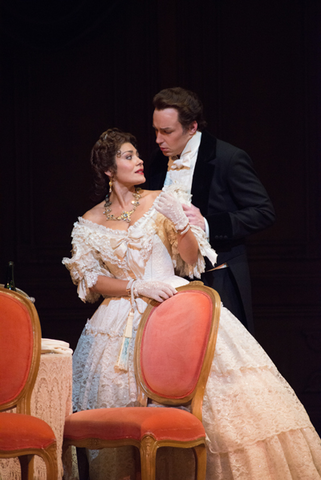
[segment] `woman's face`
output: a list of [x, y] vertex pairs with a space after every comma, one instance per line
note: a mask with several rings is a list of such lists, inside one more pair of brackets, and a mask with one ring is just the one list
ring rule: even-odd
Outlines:
[[105, 173], [113, 177], [113, 182], [117, 182], [124, 185], [129, 186], [138, 185], [144, 183], [145, 181], [143, 162], [139, 157], [139, 155], [135, 147], [130, 143], [123, 143], [119, 151], [116, 155], [116, 166], [117, 168], [116, 173], [112, 174], [110, 170]]

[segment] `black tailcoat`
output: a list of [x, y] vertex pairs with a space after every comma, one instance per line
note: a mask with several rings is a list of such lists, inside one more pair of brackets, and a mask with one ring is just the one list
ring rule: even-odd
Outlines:
[[[246, 236], [270, 226], [275, 220], [274, 208], [266, 191], [256, 174], [249, 156], [242, 150], [215, 138], [209, 132], [203, 131], [192, 182], [192, 204], [199, 208], [202, 214], [207, 220], [210, 231], [210, 244], [218, 253], [217, 265], [227, 263], [235, 281], [229, 288], [237, 289], [245, 315], [245, 326], [253, 333], [253, 322], [250, 278], [245, 243]], [[163, 155], [159, 149], [154, 153], [150, 166], [148, 180], [148, 187], [152, 189], [162, 189], [166, 175], [168, 158]], [[210, 284], [207, 273], [205, 283]], [[222, 297], [224, 292], [219, 292]]]

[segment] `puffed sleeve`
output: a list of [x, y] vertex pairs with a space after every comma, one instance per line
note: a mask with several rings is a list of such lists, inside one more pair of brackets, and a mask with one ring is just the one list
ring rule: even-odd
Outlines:
[[[202, 273], [205, 271], [205, 262], [204, 257], [207, 257], [214, 267], [218, 256], [207, 240], [205, 232], [198, 226], [191, 225], [191, 229], [198, 243], [199, 250], [198, 251], [198, 257], [197, 261], [194, 265], [190, 265], [183, 261], [179, 253], [178, 248], [177, 235], [173, 223], [166, 218], [164, 223], [168, 239], [171, 245], [172, 256], [173, 264], [178, 275], [191, 278], [200, 278]], [[190, 204], [191, 196], [186, 191], [184, 186], [175, 184], [168, 187], [164, 187], [164, 190], [176, 197], [183, 204]]]
[[78, 286], [77, 292], [80, 299], [84, 302], [88, 302], [93, 303], [99, 299], [100, 294], [89, 289], [96, 284], [99, 275], [103, 275], [109, 277], [113, 276], [101, 264], [99, 254], [92, 246], [88, 240], [90, 237], [90, 233], [85, 225], [80, 222], [75, 222], [72, 234], [72, 256], [70, 259], [65, 257], [62, 262], [66, 267], [69, 270], [73, 283]]

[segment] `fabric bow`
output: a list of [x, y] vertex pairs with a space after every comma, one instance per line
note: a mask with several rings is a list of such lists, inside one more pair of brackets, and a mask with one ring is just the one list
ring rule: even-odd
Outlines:
[[126, 256], [129, 268], [134, 272], [136, 278], [141, 278], [144, 272], [145, 263], [142, 257], [141, 252], [143, 245], [142, 239], [144, 236], [144, 232], [140, 231], [135, 231], [128, 235], [120, 238], [110, 238], [110, 244], [114, 254], [116, 255], [118, 259], [122, 261]]
[[177, 159], [173, 161], [171, 168], [171, 169], [176, 170], [176, 169], [178, 170], [182, 168], [190, 168], [190, 159], [189, 155], [187, 155], [182, 158]]
[[110, 244], [114, 254], [116, 255], [118, 259], [123, 260], [126, 254], [127, 250], [127, 238], [121, 237], [123, 238], [116, 238], [112, 237], [110, 240]]

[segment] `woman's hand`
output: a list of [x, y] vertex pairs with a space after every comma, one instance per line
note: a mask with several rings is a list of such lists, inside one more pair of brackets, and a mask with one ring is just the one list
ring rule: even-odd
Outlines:
[[181, 204], [175, 197], [168, 193], [162, 192], [156, 199], [154, 203], [155, 209], [171, 220], [176, 228], [178, 248], [181, 258], [187, 263], [193, 265], [198, 261], [198, 243], [190, 227], [189, 220], [185, 213]]
[[162, 302], [177, 293], [177, 290], [173, 287], [165, 282], [153, 280], [150, 281], [136, 280], [133, 285], [133, 292], [135, 297], [139, 295], [148, 297], [153, 299], [159, 302]]
[[161, 213], [174, 223], [174, 225], [177, 232], [184, 230], [188, 227], [189, 221], [186, 215], [180, 202], [172, 195], [168, 193], [163, 192], [155, 199], [154, 206], [157, 211]]

